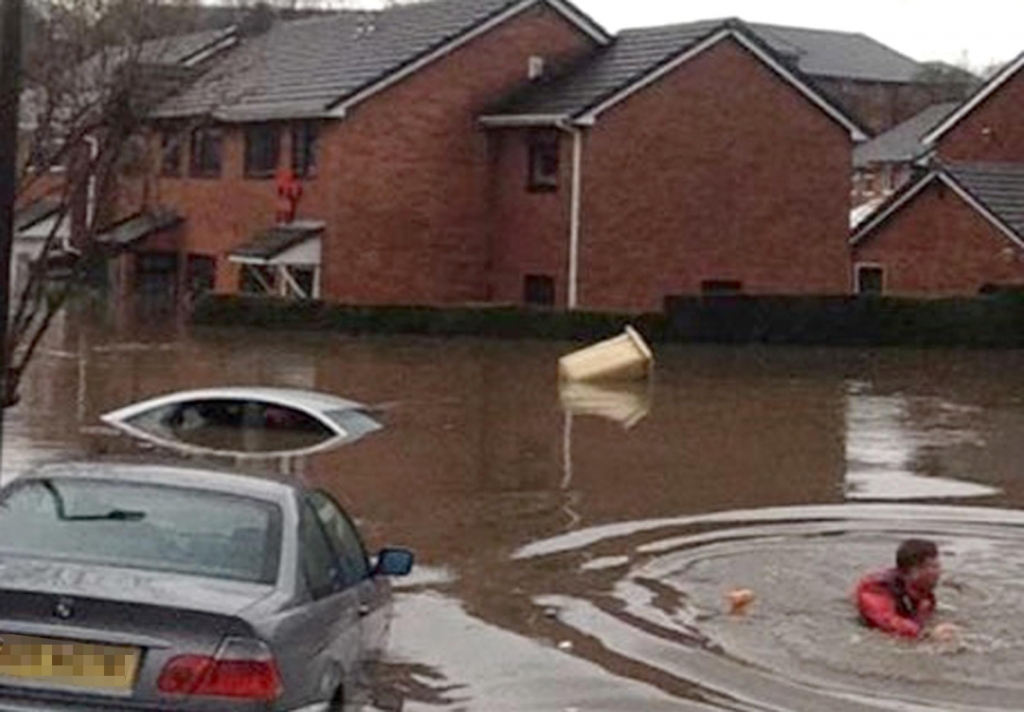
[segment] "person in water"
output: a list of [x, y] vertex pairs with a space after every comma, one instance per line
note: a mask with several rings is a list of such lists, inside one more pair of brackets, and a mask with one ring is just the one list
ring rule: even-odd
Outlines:
[[[920, 638], [926, 636], [927, 624], [936, 609], [935, 589], [941, 574], [938, 548], [934, 542], [922, 539], [907, 539], [900, 544], [896, 553], [896, 567], [880, 572], [867, 575], [858, 582], [855, 592], [855, 601], [862, 620], [868, 626], [896, 635], [909, 638]], [[947, 622], [934, 627], [928, 634], [935, 639], [948, 640], [956, 636], [957, 628]]]

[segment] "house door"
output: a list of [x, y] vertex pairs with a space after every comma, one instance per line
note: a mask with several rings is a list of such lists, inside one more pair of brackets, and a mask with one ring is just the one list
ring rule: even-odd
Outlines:
[[135, 295], [139, 306], [147, 311], [154, 310], [161, 311], [173, 309], [175, 304], [177, 277], [177, 255], [173, 253], [140, 253], [136, 256], [135, 285]]

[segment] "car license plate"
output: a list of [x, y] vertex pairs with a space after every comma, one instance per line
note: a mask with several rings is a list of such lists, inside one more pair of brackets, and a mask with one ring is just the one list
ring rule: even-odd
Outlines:
[[0, 633], [0, 676], [50, 684], [98, 689], [119, 690], [130, 689], [134, 682], [139, 660], [139, 648], [106, 645], [12, 634]]

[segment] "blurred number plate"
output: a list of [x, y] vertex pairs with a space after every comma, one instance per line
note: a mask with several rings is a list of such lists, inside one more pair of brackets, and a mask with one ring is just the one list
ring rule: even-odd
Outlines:
[[28, 636], [0, 633], [0, 676], [27, 679], [51, 684], [100, 689], [130, 689], [134, 682], [139, 660], [139, 650], [133, 647], [111, 646]]

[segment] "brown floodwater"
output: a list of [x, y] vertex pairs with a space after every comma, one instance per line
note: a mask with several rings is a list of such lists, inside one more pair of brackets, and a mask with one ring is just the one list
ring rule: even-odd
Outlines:
[[[655, 377], [648, 385], [559, 387], [556, 358], [576, 346], [570, 343], [266, 333], [252, 330], [196, 330], [169, 323], [124, 327], [90, 317], [60, 319], [25, 380], [22, 402], [6, 414], [4, 478], [42, 461], [127, 453], [167, 457], [101, 425], [100, 413], [172, 390], [223, 385], [273, 385], [321, 390], [372, 405], [385, 428], [337, 450], [282, 462], [238, 461], [238, 468], [284, 470], [331, 491], [358, 519], [372, 549], [387, 544], [409, 545], [417, 553], [417, 571], [398, 585], [389, 659], [380, 667], [368, 710], [731, 710], [1016, 709], [1024, 686], [1024, 418], [1024, 352], [658, 346]], [[861, 571], [888, 565], [895, 544], [910, 533], [931, 536], [941, 544], [946, 574], [940, 589], [940, 617], [963, 626], [961, 639], [948, 645], [898, 643], [858, 627], [847, 597]], [[745, 615], [728, 615], [724, 595], [735, 588], [750, 588], [756, 597]]]

